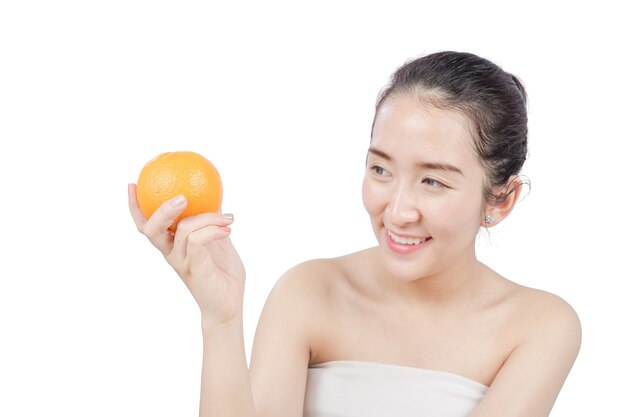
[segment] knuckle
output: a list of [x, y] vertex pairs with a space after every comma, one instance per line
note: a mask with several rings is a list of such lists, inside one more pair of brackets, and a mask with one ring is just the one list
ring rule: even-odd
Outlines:
[[150, 239], [152, 240], [158, 233], [158, 229], [156, 228], [154, 223], [148, 222], [142, 227], [142, 231], [140, 228], [140, 232], [141, 232]]
[[185, 236], [190, 235], [192, 231], [189, 226], [188, 222], [185, 221], [185, 219], [183, 219], [177, 223], [176, 228], [176, 234], [180, 236]]
[[199, 246], [203, 243], [202, 242], [201, 236], [200, 236], [196, 233], [191, 233], [188, 237], [188, 243], [193, 246]]

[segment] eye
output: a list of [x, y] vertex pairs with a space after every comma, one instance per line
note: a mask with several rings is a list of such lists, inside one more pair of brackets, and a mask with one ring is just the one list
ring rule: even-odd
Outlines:
[[425, 178], [423, 181], [425, 184], [432, 188], [441, 188], [446, 187], [444, 184], [434, 179], [430, 178]]
[[370, 169], [377, 175], [380, 176], [384, 176], [388, 175], [388, 172], [383, 168], [382, 167], [377, 165], [373, 165]]

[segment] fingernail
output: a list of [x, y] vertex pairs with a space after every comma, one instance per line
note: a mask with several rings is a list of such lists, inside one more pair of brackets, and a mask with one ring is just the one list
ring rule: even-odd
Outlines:
[[180, 195], [171, 201], [172, 206], [178, 208], [183, 206], [186, 204], [186, 200], [184, 196], [182, 195]]
[[224, 213], [223, 215], [224, 219], [229, 220], [234, 220], [234, 215], [231, 213]]

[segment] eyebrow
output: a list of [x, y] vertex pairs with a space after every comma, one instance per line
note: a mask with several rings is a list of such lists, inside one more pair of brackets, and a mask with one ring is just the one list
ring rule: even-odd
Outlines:
[[[447, 163], [437, 162], [419, 162], [417, 165], [422, 168], [434, 170], [440, 170], [459, 174], [462, 176], [464, 176], [463, 172], [457, 167], [453, 165]], [[380, 157], [388, 161], [392, 161], [391, 156], [379, 149], [371, 146], [368, 150], [368, 154], [371, 153]]]

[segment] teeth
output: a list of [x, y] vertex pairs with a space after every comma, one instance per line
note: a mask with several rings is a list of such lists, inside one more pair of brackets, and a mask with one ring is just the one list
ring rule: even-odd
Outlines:
[[422, 242], [423, 241], [418, 238], [400, 237], [388, 231], [388, 234], [394, 242], [406, 245], [416, 245], [422, 243]]

